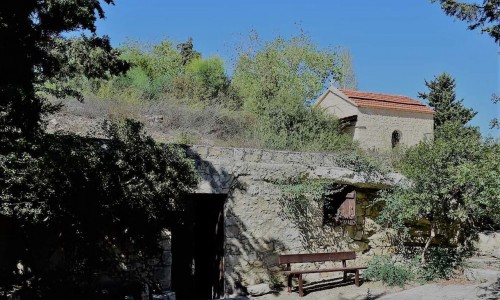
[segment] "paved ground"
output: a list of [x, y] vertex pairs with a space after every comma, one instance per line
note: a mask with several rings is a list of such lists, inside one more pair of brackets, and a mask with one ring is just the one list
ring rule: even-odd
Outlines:
[[306, 295], [301, 299], [296, 292], [290, 293], [284, 291], [278, 294], [270, 294], [251, 298], [261, 300], [361, 300], [370, 300], [374, 299], [383, 300], [480, 300], [500, 300], [500, 281], [494, 282], [479, 283], [470, 281], [465, 281], [458, 283], [448, 282], [429, 284], [418, 286], [407, 286], [403, 289], [396, 287], [388, 287], [378, 282], [367, 282], [358, 287], [351, 285], [340, 286], [331, 281], [324, 281], [324, 282], [312, 285], [306, 286]]
[[397, 300], [401, 299], [410, 300], [439, 299], [440, 300], [472, 300], [481, 299], [496, 300], [500, 299], [500, 287], [499, 282], [495, 283], [490, 283], [466, 285], [447, 285], [429, 284], [407, 290], [378, 298], [381, 300]]
[[341, 300], [345, 299], [356, 300], [373, 299], [377, 299], [380, 297], [389, 293], [393, 293], [404, 290], [401, 288], [395, 287], [393, 288], [385, 286], [379, 282], [367, 282], [358, 287], [353, 284], [345, 284], [341, 282], [341, 278], [335, 278], [333, 279], [328, 279], [323, 281], [305, 285], [305, 294], [303, 298], [299, 297], [297, 291], [295, 290], [291, 293], [289, 293], [285, 290], [279, 293], [260, 296], [256, 297], [248, 298], [243, 297], [234, 299], [242, 300], [247, 299], [270, 300], [318, 300], [337, 299]]
[[306, 285], [306, 295], [301, 299], [296, 292], [292, 293], [282, 292], [275, 295], [266, 295], [254, 298], [261, 300], [290, 300], [294, 299], [311, 300], [328, 300], [332, 299], [345, 300], [371, 300], [375, 299], [386, 300], [488, 300], [500, 300], [500, 258], [486, 257], [475, 257], [470, 259], [468, 263], [469, 267], [464, 273], [464, 278], [417, 286], [405, 286], [405, 289], [394, 287], [388, 287], [379, 282], [365, 282], [359, 288], [351, 284], [346, 285], [341, 283], [341, 278], [337, 278], [332, 280], [327, 280], [317, 283]]

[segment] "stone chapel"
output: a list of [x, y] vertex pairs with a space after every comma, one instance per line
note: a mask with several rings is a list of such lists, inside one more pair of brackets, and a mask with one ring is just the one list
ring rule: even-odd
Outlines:
[[320, 96], [315, 105], [338, 117], [345, 125], [345, 131], [366, 150], [383, 153], [399, 146], [412, 146], [423, 140], [433, 139], [433, 121], [434, 111], [423, 103], [405, 96], [339, 89], [332, 86]]

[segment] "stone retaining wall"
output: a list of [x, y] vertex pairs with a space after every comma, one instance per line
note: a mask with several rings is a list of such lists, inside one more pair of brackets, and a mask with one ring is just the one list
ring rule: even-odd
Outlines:
[[[228, 294], [236, 282], [240, 282], [244, 285], [267, 283], [277, 278], [282, 279], [279, 273], [280, 269], [277, 258], [279, 254], [335, 251], [356, 251], [362, 256], [382, 253], [388, 249], [387, 237], [373, 221], [375, 210], [368, 206], [367, 196], [376, 188], [387, 186], [391, 182], [366, 182], [363, 176], [352, 171], [339, 156], [331, 154], [232, 148], [201, 146], [191, 146], [186, 153], [195, 159], [197, 168], [202, 180], [196, 193], [206, 193], [227, 194], [227, 200], [225, 204], [225, 255], [224, 260], [226, 288]], [[286, 215], [280, 202], [282, 190], [275, 182], [297, 176], [306, 176], [310, 178], [326, 178], [338, 182], [347, 183], [358, 188], [357, 224], [353, 226], [343, 226], [323, 225], [321, 205], [313, 202], [306, 222], [298, 223], [294, 216]], [[363, 262], [363, 257], [359, 258], [358, 264]]]

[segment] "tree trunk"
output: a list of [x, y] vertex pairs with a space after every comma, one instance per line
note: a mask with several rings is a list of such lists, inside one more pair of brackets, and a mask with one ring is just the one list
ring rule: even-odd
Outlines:
[[425, 264], [426, 262], [425, 255], [427, 251], [427, 250], [430, 245], [432, 241], [435, 236], [435, 230], [434, 223], [431, 222], [431, 225], [430, 234], [427, 240], [423, 250], [422, 251], [421, 264]]

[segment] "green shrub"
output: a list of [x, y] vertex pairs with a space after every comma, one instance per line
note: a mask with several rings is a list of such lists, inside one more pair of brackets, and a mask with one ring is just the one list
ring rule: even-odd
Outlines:
[[401, 264], [394, 262], [390, 256], [385, 255], [381, 256], [375, 256], [371, 261], [368, 266], [367, 270], [363, 274], [366, 279], [374, 281], [382, 281], [390, 286], [398, 286], [403, 287], [405, 283], [406, 283], [414, 279], [415, 277], [411, 269]]
[[354, 149], [353, 143], [349, 137], [341, 133], [341, 126], [337, 119], [318, 110], [302, 106], [297, 106], [293, 108], [289, 108], [274, 106], [258, 115], [259, 120], [254, 129], [264, 148], [283, 150], [306, 151], [329, 151]]
[[185, 73], [190, 80], [192, 87], [191, 95], [189, 95], [199, 101], [203, 101], [207, 102], [217, 98], [218, 94], [222, 91], [225, 86], [227, 79], [224, 66], [224, 61], [218, 57], [210, 57], [206, 59], [198, 58], [191, 61], [186, 67]]
[[419, 267], [419, 277], [427, 281], [430, 281], [438, 279], [448, 279], [453, 276], [455, 270], [462, 265], [464, 256], [455, 249], [451, 248], [436, 248], [429, 249], [429, 251], [426, 255], [426, 265]]
[[197, 144], [200, 142], [200, 138], [195, 134], [191, 132], [187, 131], [183, 131], [176, 137], [175, 142], [179, 144], [192, 145]]
[[282, 282], [280, 274], [275, 274], [271, 273], [269, 277], [269, 285], [270, 289], [274, 291], [278, 291], [282, 289], [284, 286], [283, 282]]

